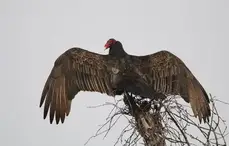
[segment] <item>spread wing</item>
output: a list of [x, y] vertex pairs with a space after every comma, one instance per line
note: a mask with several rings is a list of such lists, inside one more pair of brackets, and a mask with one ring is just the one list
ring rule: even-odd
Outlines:
[[178, 57], [171, 53], [167, 51], [161, 51], [150, 55], [137, 57], [138, 56], [132, 56], [135, 63], [140, 71], [148, 81], [153, 89], [158, 93], [162, 93], [166, 95], [180, 95], [186, 102], [190, 103], [195, 117], [199, 116], [198, 117], [201, 123], [202, 118], [206, 122], [209, 118], [210, 114], [209, 99], [207, 94], [202, 86], [199, 82], [191, 72], [186, 66]]
[[44, 120], [46, 117], [49, 110], [50, 116], [50, 123], [52, 123], [55, 116], [57, 125], [61, 119], [62, 124], [66, 116], [69, 114], [71, 106], [71, 102], [75, 95], [80, 91], [92, 91], [96, 92], [105, 93], [111, 96], [112, 94], [110, 79], [108, 68], [107, 55], [101, 55], [87, 51], [83, 49], [79, 48], [71, 48], [58, 57], [44, 86], [40, 102], [40, 108], [44, 102]]

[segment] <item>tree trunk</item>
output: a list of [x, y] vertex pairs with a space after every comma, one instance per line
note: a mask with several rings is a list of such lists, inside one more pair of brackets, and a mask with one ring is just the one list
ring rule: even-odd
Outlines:
[[166, 146], [164, 134], [163, 127], [161, 120], [162, 119], [159, 111], [153, 110], [155, 111], [150, 110], [151, 106], [150, 101], [147, 106], [147, 102], [141, 103], [136, 102], [134, 97], [131, 95], [128, 94], [124, 95], [124, 102], [129, 108], [129, 110], [131, 114], [134, 118], [136, 122], [135, 125], [136, 128], [144, 140], [145, 146]]
[[145, 143], [145, 146], [165, 146], [165, 140], [163, 132], [163, 127], [161, 123], [161, 117], [159, 113], [159, 112], [152, 113], [148, 112], [144, 113], [144, 112], [140, 113], [135, 115], [137, 116], [134, 117], [136, 121], [136, 127], [138, 131], [143, 138]]

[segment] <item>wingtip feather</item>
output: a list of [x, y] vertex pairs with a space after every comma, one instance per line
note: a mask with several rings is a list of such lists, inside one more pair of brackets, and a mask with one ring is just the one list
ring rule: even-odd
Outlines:
[[200, 123], [202, 123], [202, 120], [205, 124], [208, 120], [209, 122], [209, 117], [211, 116], [209, 103], [207, 99], [208, 99], [206, 92], [204, 91], [203, 90], [202, 86], [195, 80], [189, 82], [189, 93], [190, 103], [195, 117], [198, 117]]

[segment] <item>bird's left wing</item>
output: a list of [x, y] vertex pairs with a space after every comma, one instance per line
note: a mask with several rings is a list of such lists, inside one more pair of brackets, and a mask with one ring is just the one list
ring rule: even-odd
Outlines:
[[152, 89], [158, 93], [162, 93], [165, 95], [180, 95], [186, 102], [190, 102], [195, 117], [199, 117], [200, 123], [202, 119], [206, 122], [210, 115], [209, 99], [207, 94], [202, 86], [196, 78], [183, 62], [183, 61], [173, 54], [167, 51], [160, 51], [153, 54], [144, 56], [132, 56], [133, 63], [145, 79], [148, 82]]

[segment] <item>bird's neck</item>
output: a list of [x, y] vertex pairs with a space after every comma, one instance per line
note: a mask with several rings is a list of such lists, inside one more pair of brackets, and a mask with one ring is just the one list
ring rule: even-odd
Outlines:
[[124, 49], [121, 43], [117, 41], [116, 43], [112, 45], [109, 51], [109, 55], [114, 56], [112, 57], [122, 58], [126, 56], [127, 54]]

